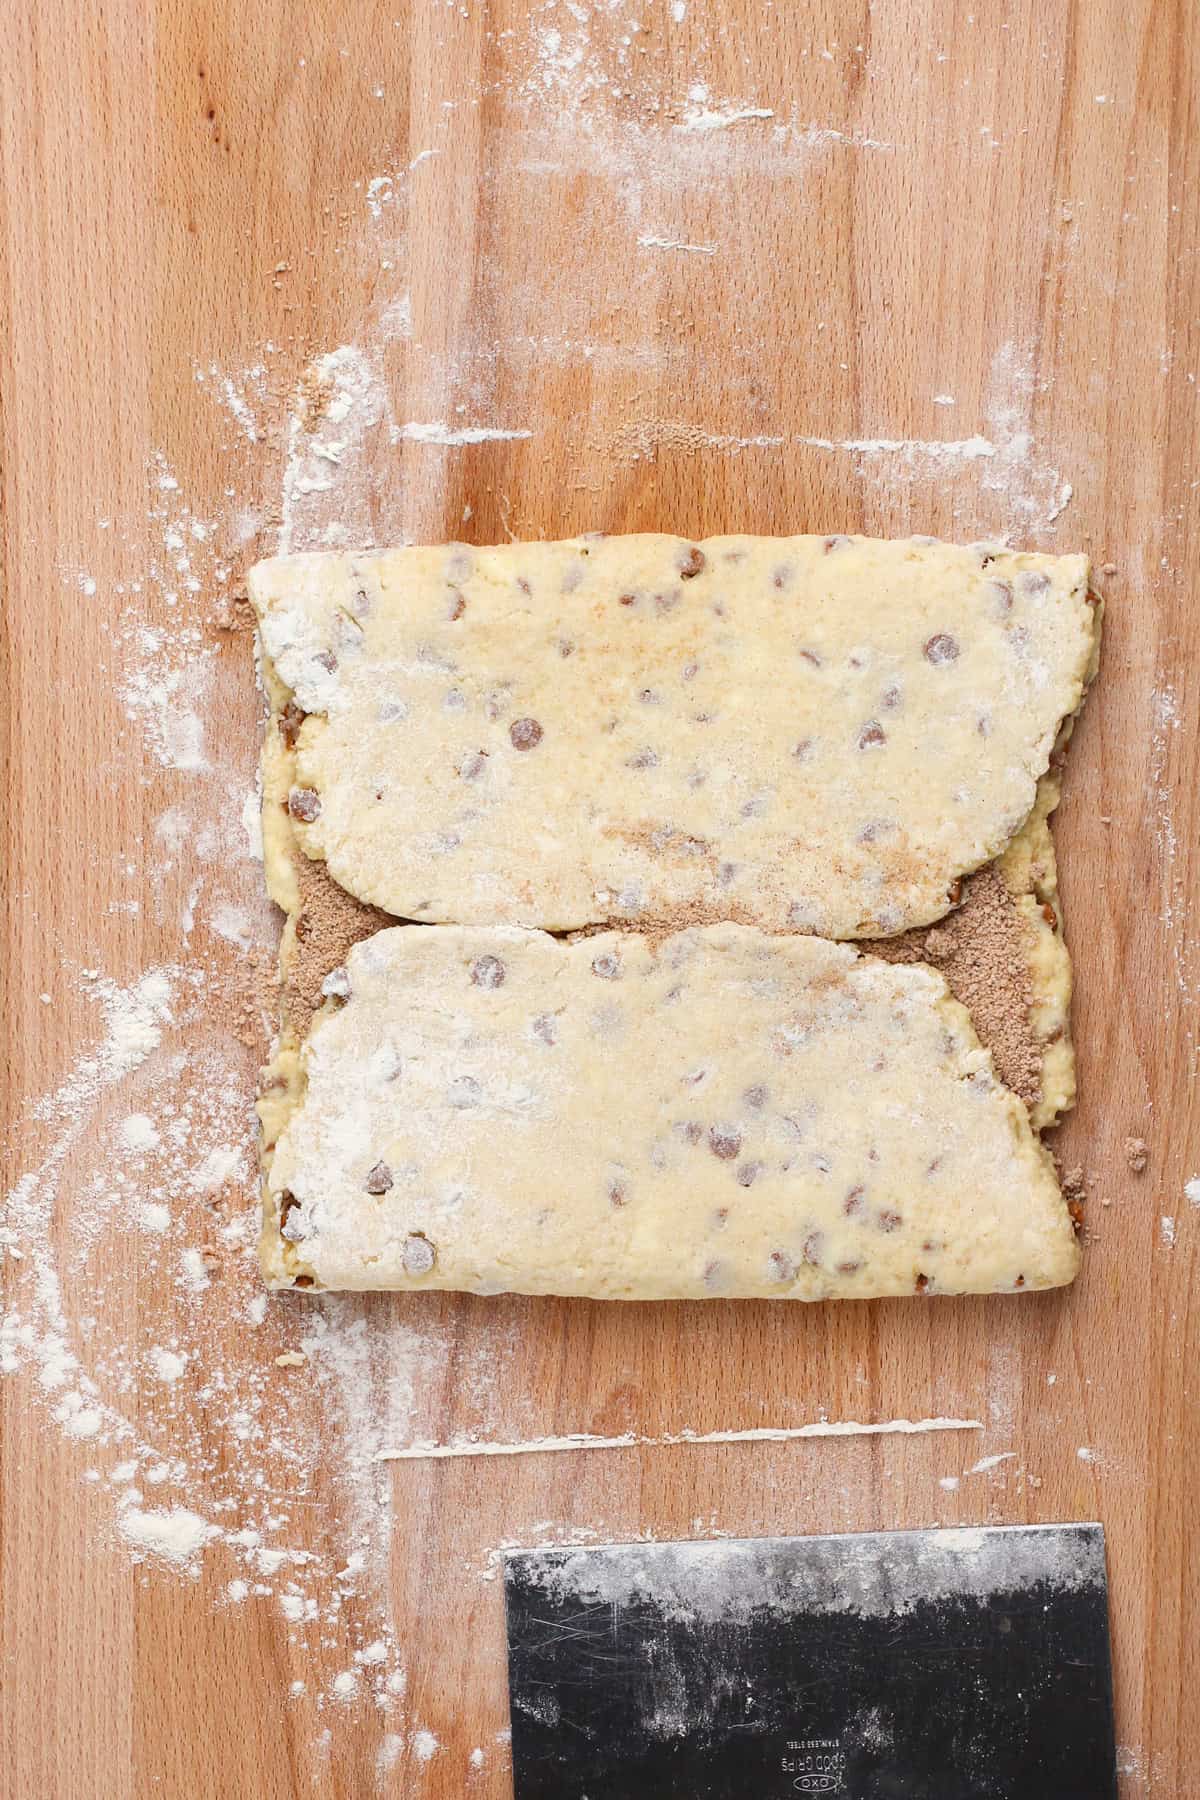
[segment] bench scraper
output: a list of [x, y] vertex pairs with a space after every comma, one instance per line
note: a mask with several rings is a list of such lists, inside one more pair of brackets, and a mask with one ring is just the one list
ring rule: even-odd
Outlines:
[[510, 1554], [505, 1565], [515, 1800], [783, 1800], [799, 1794], [878, 1800], [1114, 1800], [1116, 1793], [1104, 1538], [1099, 1524], [1072, 1524], [550, 1549]]

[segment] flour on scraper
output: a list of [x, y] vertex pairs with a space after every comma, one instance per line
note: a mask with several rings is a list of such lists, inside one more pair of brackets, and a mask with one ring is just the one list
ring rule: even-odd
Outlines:
[[288, 803], [299, 846], [355, 898], [419, 922], [518, 924], [562, 931], [590, 924], [729, 920], [840, 939], [885, 936], [933, 922], [948, 911], [959, 878], [1003, 851], [1028, 815], [1062, 726], [1077, 711], [1094, 665], [1098, 623], [1087, 593], [1087, 560], [914, 540], [723, 537], [700, 542], [650, 535], [478, 548], [464, 546], [280, 557], [257, 566], [249, 577], [288, 761]]
[[273, 1285], [521, 1291], [625, 1299], [766, 1296], [806, 1299], [1046, 1288], [1070, 1281], [1079, 1262], [1075, 1235], [1050, 1162], [1020, 1101], [998, 1081], [965, 1012], [930, 968], [888, 964], [848, 946], [723, 923], [666, 936], [610, 931], [568, 942], [519, 928], [394, 926], [358, 943], [299, 1052], [290, 1108], [267, 1163], [264, 1269]]

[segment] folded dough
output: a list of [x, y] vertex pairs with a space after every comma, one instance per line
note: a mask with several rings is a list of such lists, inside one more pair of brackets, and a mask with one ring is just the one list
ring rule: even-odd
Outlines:
[[[272, 1285], [420, 1286], [644, 1297], [758, 1294], [804, 1298], [1048, 1286], [1072, 1279], [1078, 1256], [1048, 1156], [1034, 1134], [1074, 1100], [1069, 961], [1061, 933], [1049, 815], [1058, 799], [1060, 754], [1097, 657], [1099, 615], [1087, 602], [1086, 562], [916, 542], [640, 538], [278, 559], [251, 572], [272, 713], [263, 752], [267, 885], [288, 914], [281, 944], [282, 1031], [263, 1093], [264, 1271]], [[853, 998], [829, 1040], [853, 1061], [851, 1021], [884, 1010], [911, 1115], [901, 1130], [889, 1095], [900, 1076], [870, 1080], [793, 1049], [781, 1092], [800, 1100], [749, 1119], [771, 1154], [721, 1153], [742, 1133], [732, 1102], [674, 1124], [733, 1133], [679, 1164], [657, 1141], [673, 1118], [658, 1074], [706, 1042], [727, 1069], [745, 1057], [730, 995], [765, 1000], [780, 981], [802, 1009], [841, 983]], [[527, 989], [594, 993], [604, 943], [617, 945], [625, 1028], [619, 1051], [578, 1019], [540, 1106], [507, 1113], [445, 1066], [450, 1017], [463, 1044], [544, 1079], [549, 1068], [496, 997]], [[527, 932], [390, 929], [394, 915], [589, 925], [575, 944]], [[808, 938], [723, 926], [672, 934], [672, 924], [732, 919], [863, 937], [869, 958]], [[832, 1206], [834, 1167], [894, 1139], [888, 1171]], [[447, 1001], [466, 942], [505, 965], [500, 985]], [[824, 1122], [838, 1154], [787, 1155], [797, 1111]], [[688, 1010], [656, 988], [664, 956], [688, 967]], [[656, 743], [622, 758], [631, 715], [656, 720]], [[407, 1033], [409, 1082], [374, 1079], [398, 1042]], [[850, 750], [847, 730], [874, 685], [887, 723], [873, 716]], [[358, 1170], [366, 1119], [391, 1152]], [[641, 935], [591, 936], [609, 916], [628, 917]], [[637, 1212], [618, 1171], [643, 1157]], [[860, 1089], [884, 1114], [870, 1146], [863, 1137], [873, 1111], [847, 1099]], [[931, 1175], [922, 1146], [954, 1140]], [[731, 1180], [738, 1204], [719, 1220]]]
[[1087, 594], [1087, 560], [909, 540], [719, 537], [697, 544], [661, 535], [480, 548], [461, 546], [275, 558], [251, 571], [250, 590], [276, 680], [276, 714], [289, 765], [288, 804], [299, 843], [351, 895], [395, 915], [427, 922], [514, 923], [564, 930], [596, 923], [686, 923], [724, 919], [841, 939], [892, 935], [943, 916], [961, 876], [1003, 851], [1030, 812], [1062, 725], [1078, 708], [1095, 659], [1097, 620]]
[[268, 1164], [264, 1261], [270, 1282], [350, 1288], [442, 1288], [635, 1298], [769, 1296], [802, 1299], [1045, 1288], [1070, 1281], [1079, 1262], [1074, 1232], [1050, 1162], [1019, 1100], [997, 1080], [964, 1009], [930, 968], [889, 964], [847, 946], [727, 924], [669, 935], [605, 932], [568, 942], [519, 928], [396, 926], [353, 946], [294, 1065], [286, 1116]]

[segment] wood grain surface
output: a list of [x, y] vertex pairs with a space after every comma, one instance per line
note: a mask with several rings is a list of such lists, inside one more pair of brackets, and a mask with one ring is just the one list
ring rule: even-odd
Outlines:
[[[34, 1106], [96, 1032], [73, 970], [99, 965], [120, 982], [177, 957], [189, 858], [151, 884], [155, 820], [195, 788], [155, 760], [130, 722], [114, 676], [121, 622], [195, 620], [214, 664], [205, 738], [249, 784], [259, 730], [249, 637], [213, 625], [224, 600], [207, 582], [173, 606], [153, 573], [156, 456], [165, 457], [199, 517], [247, 515], [233, 572], [278, 544], [290, 394], [312, 356], [368, 338], [396, 420], [530, 433], [462, 447], [368, 435], [346, 529], [357, 542], [562, 535], [585, 529], [923, 532], [1091, 552], [1108, 602], [1103, 672], [1073, 745], [1058, 830], [1083, 1094], [1058, 1147], [1089, 1173], [1088, 1248], [1081, 1280], [1059, 1296], [918, 1304], [621, 1306], [412, 1296], [361, 1303], [382, 1386], [395, 1332], [437, 1330], [447, 1352], [420, 1403], [423, 1433], [647, 1433], [947, 1415], [982, 1421], [982, 1433], [379, 1465], [388, 1552], [377, 1582], [319, 1632], [297, 1633], [272, 1601], [220, 1604], [227, 1569], [207, 1558], [198, 1580], [131, 1559], [113, 1538], [112, 1500], [25, 1370], [0, 1387], [0, 1790], [18, 1800], [508, 1794], [501, 1583], [481, 1578], [492, 1549], [574, 1527], [612, 1538], [1099, 1518], [1108, 1532], [1123, 1794], [1200, 1795], [1200, 1577], [1189, 1545], [1200, 1471], [1196, 1432], [1199, 1210], [1183, 1194], [1200, 1167], [1197, 1107], [1196, 789], [1200, 148], [1200, 11], [1160, 0], [641, 1], [337, 4], [50, 0], [7, 7], [3, 84], [2, 347], [5, 958], [1, 1025], [13, 1181], [45, 1150]], [[352, 1620], [390, 1619], [408, 1672], [403, 1713], [328, 1698]], [[94, 1270], [105, 1306], [156, 1332], [185, 1302], [146, 1270], [135, 1233], [109, 1235]], [[304, 1514], [332, 1559], [371, 1531], [347, 1502], [342, 1448], [319, 1439]], [[308, 1299], [285, 1296], [252, 1342], [224, 1299], [208, 1315], [212, 1355], [273, 1357], [295, 1344]], [[195, 372], [264, 362], [262, 426], [252, 441]], [[210, 933], [208, 976], [235, 1009], [246, 958]], [[248, 1104], [266, 1040], [217, 1039]], [[324, 1429], [307, 1371], [287, 1369], [288, 1407]], [[1122, 1154], [1128, 1135], [1148, 1140], [1149, 1168], [1135, 1177]], [[399, 293], [411, 296], [411, 335], [385, 325]], [[320, 493], [298, 502], [308, 543], [320, 526]], [[703, 113], [771, 112], [703, 129]], [[410, 1732], [416, 1721], [438, 1741], [423, 1760]], [[920, 448], [981, 437], [988, 452]], [[216, 782], [204, 804], [238, 809]]]

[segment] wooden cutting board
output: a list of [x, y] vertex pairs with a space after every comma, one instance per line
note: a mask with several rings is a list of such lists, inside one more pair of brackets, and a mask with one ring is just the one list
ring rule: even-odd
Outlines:
[[[1073, 1291], [1039, 1298], [827, 1306], [632, 1306], [422, 1297], [344, 1303], [367, 1345], [361, 1416], [347, 1435], [315, 1359], [277, 1368], [323, 1302], [281, 1297], [256, 1332], [244, 1322], [254, 1274], [231, 1252], [197, 1300], [131, 1222], [71, 1264], [72, 1215], [105, 1134], [137, 1101], [114, 1090], [83, 1122], [50, 1232], [72, 1280], [67, 1328], [88, 1368], [86, 1288], [129, 1345], [177, 1335], [192, 1357], [170, 1394], [96, 1366], [99, 1390], [189, 1452], [200, 1511], [255, 1457], [291, 1530], [332, 1570], [366, 1542], [368, 1577], [308, 1626], [283, 1616], [278, 1577], [232, 1604], [225, 1553], [206, 1552], [195, 1577], [131, 1556], [115, 1530], [110, 1450], [67, 1435], [27, 1356], [3, 1388], [0, 1768], [21, 1797], [506, 1795], [505, 1670], [496, 1547], [591, 1531], [603, 1539], [1099, 1518], [1108, 1532], [1124, 1794], [1199, 1794], [1200, 1577], [1187, 1545], [1200, 1465], [1196, 1433], [1198, 1174], [1195, 728], [1200, 14], [1143, 0], [787, 4], [785, 0], [584, 0], [226, 6], [51, 0], [9, 14], [3, 83], [3, 538], [8, 666], [3, 817], [8, 885], [3, 1031], [12, 1181], [40, 1162], [59, 1129], [31, 1112], [98, 1034], [85, 967], [127, 984], [152, 964], [203, 964], [196, 1022], [247, 1106], [266, 1033], [251, 976], [270, 921], [260, 908], [248, 952], [213, 925], [225, 881], [202, 827], [235, 828], [258, 740], [250, 642], [229, 599], [248, 561], [339, 524], [354, 541], [497, 539], [603, 529], [920, 532], [1091, 552], [1108, 602], [1103, 672], [1073, 745], [1058, 830], [1083, 1094], [1058, 1148], [1088, 1172], [1087, 1260]], [[443, 1443], [472, 1430], [509, 1443], [576, 1432], [652, 1437], [831, 1421], [960, 1418], [982, 1430], [427, 1461], [354, 1464], [366, 1441], [388, 1449], [399, 1341], [436, 1342], [403, 1416]], [[204, 772], [164, 765], [162, 696], [121, 690], [144, 623], [204, 661]], [[296, 386], [313, 356], [358, 349], [359, 411], [325, 489], [296, 458]], [[268, 1440], [240, 1446], [204, 1385], [205, 1360], [246, 1373], [312, 1449], [303, 1481]], [[355, 1653], [381, 1630], [408, 1687], [377, 1705]], [[192, 1199], [170, 1193], [175, 1247], [200, 1245]], [[194, 591], [168, 533], [218, 521], [193, 547]], [[30, 1262], [4, 1259], [8, 1306], [21, 1311]], [[168, 856], [161, 820], [175, 806], [186, 830]], [[248, 907], [260, 872], [243, 864], [233, 898]], [[1147, 1140], [1146, 1172], [1127, 1167], [1125, 1138]]]

